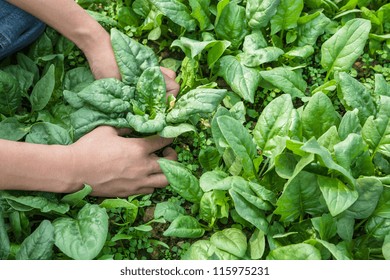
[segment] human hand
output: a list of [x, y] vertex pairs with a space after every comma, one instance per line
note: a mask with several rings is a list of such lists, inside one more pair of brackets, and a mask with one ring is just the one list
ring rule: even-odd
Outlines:
[[176, 97], [180, 89], [180, 85], [175, 81], [176, 75], [176, 73], [172, 70], [168, 68], [162, 67], [160, 67], [161, 71], [163, 74], [165, 80], [167, 96], [169, 95], [173, 95]]
[[102, 126], [85, 135], [76, 142], [70, 146], [72, 157], [73, 172], [77, 187], [73, 191], [77, 190], [84, 184], [88, 184], [93, 188], [92, 195], [96, 196], [111, 197], [124, 197], [135, 194], [143, 194], [152, 193], [155, 188], [161, 188], [167, 186], [168, 182], [157, 161], [159, 158], [155, 153], [161, 149], [166, 147], [162, 152], [164, 158], [172, 160], [177, 160], [177, 153], [171, 148], [166, 146], [172, 142], [172, 139], [163, 138], [156, 135], [144, 138], [125, 138], [120, 135], [124, 132], [111, 127]]

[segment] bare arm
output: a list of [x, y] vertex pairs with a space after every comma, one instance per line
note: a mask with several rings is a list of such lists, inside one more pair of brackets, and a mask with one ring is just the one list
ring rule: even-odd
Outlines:
[[[68, 146], [34, 144], [0, 140], [0, 189], [15, 190], [44, 191], [62, 193], [69, 193], [81, 189], [84, 183], [92, 186], [93, 190], [92, 195], [108, 197], [127, 196], [134, 194], [151, 193], [156, 188], [161, 188], [167, 185], [168, 183], [157, 162], [158, 158], [155, 152], [170, 144], [172, 140], [154, 136], [143, 138], [127, 138], [121, 137], [115, 128], [103, 126], [96, 129], [83, 137], [73, 144]], [[165, 147], [163, 154], [166, 159], [176, 160], [177, 155], [173, 149]]]
[[97, 79], [111, 77], [120, 78], [119, 71], [115, 60], [113, 51], [111, 46], [110, 37], [104, 28], [96, 21], [82, 8], [74, 0], [7, 0], [12, 4], [28, 12], [41, 20], [59, 32], [77, 45], [83, 51], [87, 58], [93, 73]]

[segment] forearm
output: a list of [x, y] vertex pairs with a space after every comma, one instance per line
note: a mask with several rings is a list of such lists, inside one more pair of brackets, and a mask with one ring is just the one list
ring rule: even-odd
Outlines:
[[84, 51], [90, 48], [104, 37], [108, 36], [107, 32], [102, 28], [100, 24], [96, 21], [83, 9], [73, 0], [7, 0], [12, 4], [24, 10], [38, 18], [50, 26], [75, 43], [78, 47]]
[[52, 145], [45, 145], [17, 142], [9, 141], [0, 139], [0, 189], [15, 190], [43, 191], [67, 193], [76, 190], [73, 178], [73, 170], [72, 157], [68, 150], [68, 146]]

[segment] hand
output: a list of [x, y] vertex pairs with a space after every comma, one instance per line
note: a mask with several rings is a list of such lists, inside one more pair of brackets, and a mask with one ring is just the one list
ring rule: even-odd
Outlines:
[[[90, 185], [93, 189], [92, 195], [96, 196], [113, 197], [124, 197], [135, 194], [143, 194], [152, 193], [155, 188], [161, 188], [167, 186], [168, 182], [157, 161], [160, 158], [154, 153], [172, 143], [171, 139], [164, 138], [157, 136], [158, 135], [145, 138], [125, 138], [120, 135], [122, 131], [106, 126], [102, 126], [85, 135], [76, 142], [70, 146], [73, 160], [73, 172], [75, 175], [78, 190], [84, 183]], [[177, 160], [177, 153], [171, 148], [167, 147], [162, 152], [164, 158], [172, 160]]]
[[175, 81], [176, 75], [176, 73], [172, 70], [168, 68], [162, 67], [160, 67], [161, 71], [163, 74], [165, 80], [167, 96], [169, 95], [173, 95], [176, 97], [180, 89], [180, 85]]

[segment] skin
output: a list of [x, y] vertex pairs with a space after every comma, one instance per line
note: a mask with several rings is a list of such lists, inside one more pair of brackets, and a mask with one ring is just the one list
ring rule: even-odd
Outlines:
[[[173, 149], [168, 146], [173, 140], [155, 136], [144, 138], [124, 138], [129, 131], [116, 129], [112, 127], [102, 126], [85, 135], [76, 142], [68, 146], [24, 143], [5, 140], [0, 140], [0, 185], [0, 189], [17, 190], [44, 191], [63, 193], [68, 193], [76, 191], [82, 188], [84, 184], [89, 184], [93, 189], [92, 195], [107, 197], [124, 197], [135, 194], [144, 194], [153, 192], [155, 188], [165, 187], [168, 183], [158, 163], [159, 158], [155, 153], [162, 150], [162, 157], [173, 160], [177, 160], [177, 155]], [[92, 71], [96, 79], [112, 77], [120, 79], [120, 73], [114, 57], [109, 35], [100, 25], [72, 0], [10, 0], [9, 2], [30, 13], [40, 19], [72, 41], [82, 50], [87, 58]], [[176, 73], [171, 70], [161, 67], [166, 82], [167, 94], [177, 95], [180, 86], [175, 82]]]

